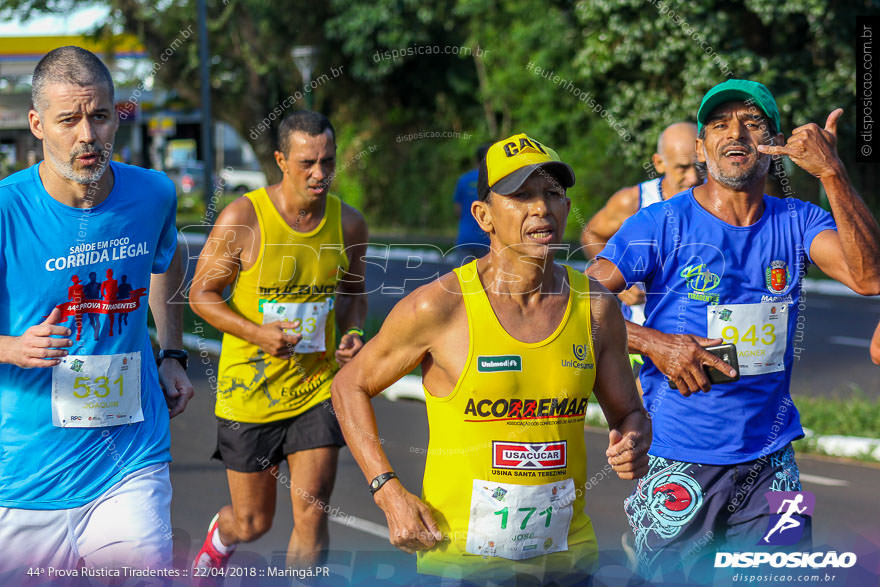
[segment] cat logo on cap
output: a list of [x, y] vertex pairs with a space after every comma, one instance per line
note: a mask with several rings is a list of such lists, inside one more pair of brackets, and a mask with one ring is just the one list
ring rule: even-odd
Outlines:
[[524, 135], [519, 136], [519, 146], [514, 142], [507, 142], [502, 146], [507, 157], [512, 157], [518, 154], [523, 154], [530, 153], [547, 155], [547, 154], [542, 145], [533, 139], [530, 139]]

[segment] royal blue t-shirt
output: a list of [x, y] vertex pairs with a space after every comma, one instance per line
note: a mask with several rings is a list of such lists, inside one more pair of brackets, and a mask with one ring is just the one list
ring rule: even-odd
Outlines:
[[645, 326], [665, 333], [697, 335], [736, 343], [741, 376], [738, 382], [713, 384], [710, 391], [685, 397], [668, 385], [667, 379], [647, 356], [640, 375], [646, 409], [652, 414], [653, 440], [651, 455], [694, 463], [723, 465], [749, 461], [771, 453], [804, 434], [789, 392], [795, 349], [804, 340], [803, 322], [798, 320], [802, 280], [810, 261], [809, 250], [815, 236], [825, 230], [837, 230], [831, 215], [815, 205], [791, 198], [782, 199], [764, 195], [764, 212], [755, 224], [744, 227], [731, 226], [697, 204], [692, 189], [644, 209], [627, 220], [598, 256], [614, 263], [629, 284], [645, 282], [647, 294]]
[[478, 199], [477, 189], [478, 175], [478, 170], [474, 169], [462, 175], [457, 183], [453, 200], [461, 206], [461, 211], [456, 245], [479, 244], [489, 245], [489, 239], [487, 235], [479, 226], [471, 213], [471, 204]]
[[[80, 369], [77, 357], [140, 353], [140, 402], [143, 415], [142, 422], [89, 428], [54, 426], [52, 409], [53, 367], [25, 369], [9, 364], [0, 364], [0, 506], [29, 509], [63, 509], [81, 506], [98, 497], [127, 474], [152, 464], [170, 461], [169, 417], [158, 378], [147, 328], [148, 299], [151, 273], [165, 272], [176, 248], [176, 198], [173, 184], [163, 173], [111, 162], [114, 185], [106, 200], [91, 209], [72, 208], [53, 199], [45, 190], [38, 173], [39, 164], [9, 176], [0, 183], [0, 237], [4, 254], [0, 264], [0, 334], [16, 336], [39, 323], [58, 306], [65, 316], [61, 324], [71, 329], [70, 368]], [[98, 403], [123, 395], [122, 381], [76, 379], [80, 373], [70, 373], [78, 387], [73, 390]], [[136, 377], [126, 373], [128, 392]], [[80, 421], [89, 417], [71, 416]]]

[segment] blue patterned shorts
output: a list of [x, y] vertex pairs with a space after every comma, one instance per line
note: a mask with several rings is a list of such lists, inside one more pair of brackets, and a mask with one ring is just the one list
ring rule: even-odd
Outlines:
[[[768, 503], [763, 494], [773, 491], [801, 491], [799, 473], [792, 448], [790, 443], [778, 451], [759, 459], [734, 465], [703, 465], [650, 456], [649, 472], [640, 479], [635, 490], [624, 502], [624, 508], [635, 537], [635, 550], [638, 557], [640, 573], [646, 577], [655, 576], [658, 570], [668, 576], [667, 571], [689, 566], [699, 559], [712, 558], [719, 547], [746, 550], [760, 550], [758, 543], [766, 531], [770, 515]], [[811, 525], [809, 518], [800, 545], [811, 542]]]

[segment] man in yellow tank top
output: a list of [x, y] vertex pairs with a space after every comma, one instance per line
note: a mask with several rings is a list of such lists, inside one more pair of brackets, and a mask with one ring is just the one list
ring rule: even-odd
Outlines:
[[[286, 116], [279, 125], [276, 161], [283, 175], [281, 182], [244, 195], [222, 211], [201, 254], [190, 294], [192, 310], [224, 333], [219, 367], [215, 413], [219, 424], [216, 456], [226, 465], [231, 501], [214, 518], [193, 567], [225, 568], [237, 543], [254, 541], [270, 529], [275, 509], [278, 462], [287, 459], [291, 472], [290, 490], [294, 521], [286, 562], [295, 566], [314, 566], [323, 560], [328, 545], [327, 506], [334, 484], [339, 447], [345, 444], [329, 400], [332, 379], [339, 365], [349, 361], [363, 347], [361, 327], [367, 310], [363, 276], [367, 229], [361, 213], [327, 192], [335, 170], [335, 131], [327, 118], [317, 112], [299, 111]], [[344, 335], [336, 345], [336, 326]], [[232, 294], [223, 298], [227, 286]]]
[[[615, 299], [599, 283], [553, 261], [552, 247], [561, 241], [570, 205], [565, 190], [574, 184], [574, 173], [549, 147], [521, 133], [492, 145], [480, 167], [477, 200], [470, 210], [491, 241], [489, 254], [416, 290], [394, 307], [377, 336], [338, 374], [333, 384], [333, 403], [346, 440], [388, 522], [391, 543], [407, 552], [418, 551], [418, 572], [457, 579], [500, 581], [514, 573], [567, 584], [584, 581], [597, 560], [596, 540], [589, 517], [585, 514], [586, 454], [583, 425], [588, 398], [594, 392], [610, 424], [608, 462], [623, 480], [643, 476], [652, 434], [627, 361], [625, 327]], [[430, 433], [422, 500], [406, 490], [398, 480], [380, 444], [371, 398], [419, 364], [422, 368]]]

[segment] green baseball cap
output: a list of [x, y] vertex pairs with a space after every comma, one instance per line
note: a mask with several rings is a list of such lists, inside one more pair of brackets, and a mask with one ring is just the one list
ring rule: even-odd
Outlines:
[[698, 126], [698, 131], [701, 131], [706, 120], [713, 110], [724, 103], [735, 101], [745, 101], [755, 103], [773, 123], [777, 132], [781, 132], [779, 111], [775, 100], [768, 88], [761, 83], [749, 80], [735, 79], [730, 79], [711, 88], [704, 96], [697, 114]]

